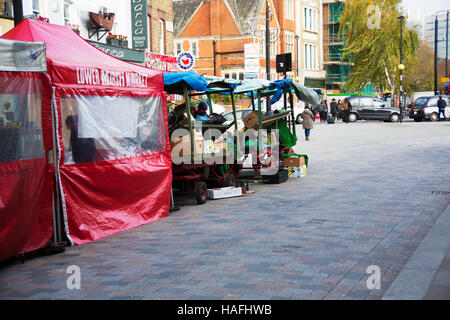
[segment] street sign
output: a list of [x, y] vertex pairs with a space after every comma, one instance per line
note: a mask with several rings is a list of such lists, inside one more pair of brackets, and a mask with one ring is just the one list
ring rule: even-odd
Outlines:
[[441, 82], [444, 83], [450, 82], [450, 78], [448, 77], [443, 77], [445, 78], [441, 78]]
[[244, 56], [245, 61], [244, 65], [245, 67], [245, 76], [247, 79], [256, 78], [259, 76], [254, 77], [254, 75], [259, 75], [260, 67], [260, 52], [259, 45], [254, 43], [244, 44]]

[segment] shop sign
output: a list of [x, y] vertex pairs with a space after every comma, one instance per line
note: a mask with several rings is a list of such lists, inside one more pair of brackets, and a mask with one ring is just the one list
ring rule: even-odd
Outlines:
[[245, 75], [246, 79], [249, 79], [256, 78], [260, 71], [260, 52], [258, 44], [251, 43], [249, 44], [245, 44], [244, 46], [245, 68]]
[[132, 45], [134, 49], [144, 49], [148, 48], [148, 40], [147, 33], [148, 35], [147, 16], [148, 11], [147, 6], [147, 0], [131, 0], [132, 30]]
[[195, 57], [189, 52], [181, 52], [177, 57], [177, 62], [178, 68], [182, 70], [183, 71], [188, 71], [192, 69], [194, 67], [195, 63]]
[[166, 72], [177, 72], [178, 70], [177, 62], [177, 58], [173, 56], [170, 56], [147, 52], [145, 62], [145, 66], [151, 69]]
[[125, 48], [121, 48], [116, 46], [112, 46], [97, 42], [91, 41], [87, 41], [91, 44], [97, 48], [110, 55], [114, 57], [125, 61], [143, 63], [145, 58], [145, 56], [144, 52], [140, 51], [133, 50]]

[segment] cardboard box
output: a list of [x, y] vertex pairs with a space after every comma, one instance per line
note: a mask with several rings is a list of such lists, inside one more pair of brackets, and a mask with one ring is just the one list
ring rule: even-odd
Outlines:
[[247, 129], [251, 129], [258, 130], [259, 128], [259, 120], [258, 113], [255, 111], [253, 111], [243, 119], [244, 124]]
[[222, 199], [235, 197], [239, 197], [243, 195], [243, 191], [242, 188], [230, 187], [225, 187], [227, 188], [208, 189], [207, 191], [207, 195], [208, 199]]
[[305, 165], [306, 165], [305, 157], [286, 157], [288, 158], [283, 158], [283, 161], [284, 167], [290, 168], [291, 167], [301, 167]]

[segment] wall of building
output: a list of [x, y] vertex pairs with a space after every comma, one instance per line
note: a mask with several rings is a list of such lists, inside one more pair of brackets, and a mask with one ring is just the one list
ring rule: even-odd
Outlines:
[[[132, 34], [131, 0], [38, 0], [38, 11], [33, 10], [33, 0], [23, 0], [23, 6], [24, 16], [41, 16], [49, 19], [51, 24], [65, 25], [70, 24], [79, 26], [80, 36], [88, 40], [99, 42], [105, 44], [106, 42], [106, 34], [101, 39], [95, 34], [89, 37], [89, 12], [97, 13], [105, 7], [107, 12], [115, 13], [114, 22], [112, 33], [128, 37], [129, 43], [128, 48], [132, 49], [132, 44], [131, 40]], [[173, 55], [173, 25], [172, 0], [147, 0], [148, 12], [148, 30], [149, 44], [148, 49], [158, 53], [160, 52], [158, 45], [159, 35], [159, 19], [164, 20], [164, 54]], [[13, 27], [13, 23], [8, 20], [1, 19], [0, 25], [4, 32]], [[67, 4], [66, 13], [65, 17], [65, 5]]]
[[[149, 27], [149, 31], [151, 35], [150, 47], [150, 51], [157, 53], [160, 53], [168, 55], [173, 55], [174, 50], [173, 45], [173, 2], [170, 0], [148, 0]], [[160, 35], [161, 29], [163, 34], [164, 50], [161, 50], [160, 45]]]

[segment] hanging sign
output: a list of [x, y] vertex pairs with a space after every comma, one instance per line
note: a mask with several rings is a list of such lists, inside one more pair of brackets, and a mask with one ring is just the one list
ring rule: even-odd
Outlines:
[[183, 71], [188, 71], [192, 69], [194, 67], [195, 63], [195, 57], [189, 52], [181, 52], [177, 57], [177, 62], [178, 68], [182, 70]]
[[146, 0], [131, 0], [132, 30], [132, 45], [134, 49], [144, 49], [148, 48], [148, 30], [147, 19], [148, 15], [147, 2]]

